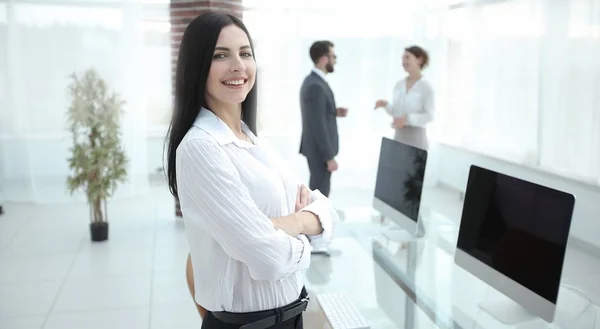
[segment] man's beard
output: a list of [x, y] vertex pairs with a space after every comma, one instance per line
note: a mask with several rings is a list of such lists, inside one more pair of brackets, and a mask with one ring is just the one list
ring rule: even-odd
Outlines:
[[331, 73], [334, 72], [334, 66], [332, 64], [328, 63], [329, 64], [326, 64], [325, 68], [327, 72], [327, 73]]

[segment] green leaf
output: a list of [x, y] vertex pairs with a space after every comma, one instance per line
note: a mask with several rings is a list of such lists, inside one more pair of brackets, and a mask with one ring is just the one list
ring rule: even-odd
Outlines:
[[128, 159], [122, 150], [120, 138], [120, 121], [125, 103], [117, 93], [110, 92], [106, 83], [95, 70], [91, 69], [84, 72], [81, 76], [74, 72], [69, 76], [71, 81], [68, 87], [71, 98], [71, 103], [67, 110], [67, 118], [66, 129], [72, 136], [72, 145], [70, 149], [70, 157], [66, 160], [71, 173], [67, 179], [67, 189], [71, 194], [78, 190], [84, 191], [90, 205], [94, 210], [92, 220], [96, 221], [105, 219], [107, 215], [102, 213], [104, 209], [97, 206], [112, 195], [116, 189], [118, 184], [126, 181]]

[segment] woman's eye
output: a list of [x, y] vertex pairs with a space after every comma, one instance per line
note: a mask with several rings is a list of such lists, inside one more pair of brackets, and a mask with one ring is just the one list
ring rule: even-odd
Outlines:
[[241, 54], [243, 57], [252, 57], [252, 54], [249, 52], [245, 52]]
[[225, 55], [223, 54], [215, 54], [213, 57], [213, 59], [221, 59], [225, 58]]

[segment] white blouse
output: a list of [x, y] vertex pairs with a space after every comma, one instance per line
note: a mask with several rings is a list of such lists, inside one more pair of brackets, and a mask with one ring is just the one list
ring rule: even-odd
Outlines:
[[434, 112], [434, 94], [432, 86], [423, 77], [415, 82], [413, 86], [407, 91], [406, 79], [400, 80], [395, 86], [393, 92], [393, 100], [386, 108], [387, 112], [394, 117], [399, 117], [407, 114], [407, 126], [420, 127], [424, 128], [427, 124], [433, 120]]
[[313, 202], [304, 209], [317, 215], [324, 230], [322, 234], [310, 238], [310, 243], [306, 236], [291, 237], [281, 230], [276, 230], [270, 218], [286, 216], [295, 212], [295, 204], [299, 183], [282, 159], [269, 147], [255, 136], [242, 121], [242, 129], [254, 143], [248, 143], [237, 138], [228, 126], [209, 110], [202, 109], [192, 128], [188, 132], [178, 148], [176, 166], [179, 198], [189, 244], [194, 273], [196, 302], [210, 311], [249, 312], [271, 309], [286, 305], [297, 299], [304, 284], [304, 271], [310, 266], [311, 247], [320, 248], [327, 245], [331, 238], [334, 225], [339, 219], [330, 201], [317, 190], [311, 192]]

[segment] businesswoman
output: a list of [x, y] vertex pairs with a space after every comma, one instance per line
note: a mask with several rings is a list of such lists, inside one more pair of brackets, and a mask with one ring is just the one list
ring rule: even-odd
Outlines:
[[318, 191], [311, 191], [301, 185], [279, 156], [256, 136], [256, 64], [250, 35], [241, 21], [233, 16], [220, 13], [207, 13], [199, 16], [189, 24], [182, 38], [176, 72], [175, 93], [175, 108], [167, 140], [167, 176], [171, 193], [179, 198], [190, 250], [194, 299], [206, 311], [201, 328], [238, 328], [250, 324], [252, 328], [302, 328], [302, 315], [307, 303], [302, 271], [309, 267], [312, 247], [321, 247], [329, 242], [337, 215], [329, 200]]
[[392, 128], [396, 128], [395, 139], [402, 142], [424, 149], [428, 149], [428, 143], [426, 131], [426, 126], [434, 119], [434, 94], [433, 89], [429, 82], [423, 77], [422, 70], [426, 68], [429, 63], [429, 55], [425, 50], [417, 46], [412, 46], [405, 49], [402, 62], [404, 70], [408, 73], [407, 77], [399, 81], [395, 86], [393, 92], [393, 98], [391, 103], [385, 100], [378, 100], [375, 105], [375, 109], [380, 108], [384, 108], [393, 118]]

